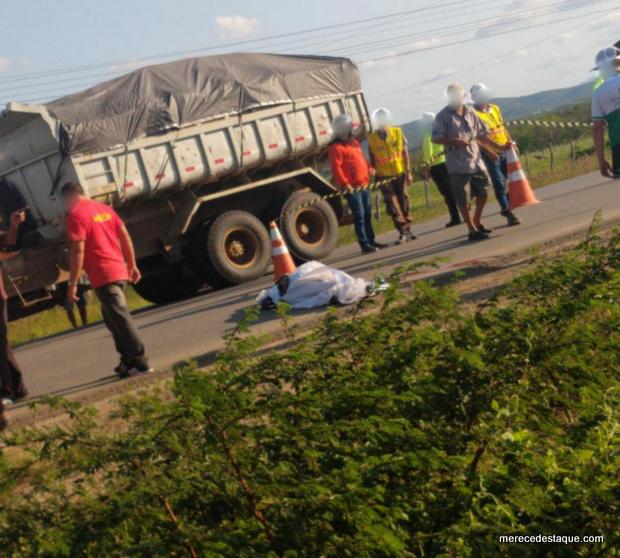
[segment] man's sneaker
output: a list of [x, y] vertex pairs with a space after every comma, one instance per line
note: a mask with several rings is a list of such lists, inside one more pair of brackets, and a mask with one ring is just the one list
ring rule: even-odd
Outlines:
[[460, 220], [452, 220], [447, 223], [446, 223], [445, 227], [448, 228], [460, 225], [463, 222]]
[[476, 241], [485, 240], [489, 238], [488, 234], [480, 230], [477, 231], [472, 233], [469, 233], [468, 237], [469, 241]]
[[153, 368], [148, 365], [140, 364], [129, 364], [123, 363], [116, 368], [115, 370], [118, 376], [123, 379], [153, 372]]
[[372, 246], [378, 249], [383, 249], [388, 247], [390, 245], [376, 241], [372, 241], [374, 242], [371, 242], [371, 246]]
[[401, 244], [405, 243], [408, 239], [408, 234], [404, 232], [401, 232], [397, 241], [397, 244]]
[[481, 222], [477, 227], [478, 231], [483, 233], [486, 235], [490, 235], [492, 232], [492, 230], [485, 227]]
[[416, 240], [417, 238], [417, 237], [413, 232], [409, 231], [408, 234], [408, 240]]
[[1, 399], [0, 402], [5, 408], [14, 404], [14, 400], [10, 398], [6, 397], [5, 397]]
[[513, 226], [521, 224], [521, 219], [515, 214], [511, 211], [509, 210], [505, 215], [506, 219], [507, 217], [507, 222], [508, 226]]
[[370, 253], [374, 253], [378, 251], [379, 250], [377, 247], [369, 245], [368, 245], [361, 247], [362, 254]]

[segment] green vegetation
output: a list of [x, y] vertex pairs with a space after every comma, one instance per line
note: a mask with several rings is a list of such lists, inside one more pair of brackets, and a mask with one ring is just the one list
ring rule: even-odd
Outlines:
[[[551, 128], [535, 126], [512, 126], [509, 130], [523, 152], [539, 151], [547, 148], [549, 144], [556, 145], [565, 144], [582, 139], [590, 140], [591, 147], [591, 129], [587, 127], [567, 128]], [[544, 112], [530, 117], [530, 118], [543, 121], [572, 122], [587, 123], [591, 122], [590, 101], [584, 101], [554, 111]]]
[[[189, 364], [176, 369], [172, 393], [153, 391], [125, 398], [116, 409], [112, 426], [92, 410], [75, 403], [49, 400], [69, 411], [68, 423], [4, 435], [11, 457], [0, 461], [0, 545], [3, 557], [251, 557], [454, 557], [617, 556], [620, 545], [619, 503], [620, 437], [620, 230], [605, 240], [593, 233], [578, 247], [555, 258], [548, 257], [510, 283], [498, 296], [474, 308], [462, 305], [453, 291], [420, 281], [407, 288], [395, 284], [382, 298], [370, 299], [344, 316], [330, 312], [320, 327], [301, 338], [289, 325], [285, 309], [279, 308], [292, 345], [281, 352], [256, 354], [267, 340], [249, 335], [247, 320], [227, 336], [227, 348], [206, 373]], [[605, 535], [604, 544], [500, 545], [500, 534]], [[370, 304], [378, 305], [377, 312], [361, 312]]]

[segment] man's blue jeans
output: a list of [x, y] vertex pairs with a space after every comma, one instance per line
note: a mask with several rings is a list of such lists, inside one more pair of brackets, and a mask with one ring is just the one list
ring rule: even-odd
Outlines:
[[507, 166], [505, 153], [500, 154], [499, 159], [496, 161], [492, 160], [486, 153], [482, 152], [482, 156], [490, 176], [494, 188], [495, 196], [500, 206], [502, 212], [510, 210], [510, 204], [508, 198], [506, 186], [506, 170]]
[[369, 247], [375, 240], [375, 235], [372, 226], [372, 216], [371, 195], [370, 191], [366, 189], [345, 195], [353, 217], [355, 231], [361, 248]]

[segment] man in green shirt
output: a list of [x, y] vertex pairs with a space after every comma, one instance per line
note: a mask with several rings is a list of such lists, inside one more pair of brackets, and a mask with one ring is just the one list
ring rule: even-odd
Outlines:
[[[620, 49], [610, 47], [599, 52], [596, 57], [596, 68], [604, 74], [606, 79], [595, 91], [592, 96], [593, 140], [601, 174], [605, 177], [611, 178], [620, 176]], [[605, 127], [607, 127], [612, 151], [612, 163], [610, 166], [605, 153]]]
[[[594, 82], [592, 90], [596, 91], [600, 85], [602, 85], [606, 78], [605, 74], [603, 71], [599, 71], [599, 74]], [[615, 48], [620, 49], [620, 41], [617, 41], [614, 45]]]
[[422, 144], [422, 175], [425, 180], [432, 179], [440, 193], [443, 197], [450, 214], [450, 221], [446, 224], [446, 228], [461, 224], [460, 214], [451, 190], [450, 181], [445, 161], [444, 147], [433, 143], [431, 138], [433, 124], [435, 117], [435, 113], [429, 112], [422, 115], [422, 119], [424, 126], [424, 132]]

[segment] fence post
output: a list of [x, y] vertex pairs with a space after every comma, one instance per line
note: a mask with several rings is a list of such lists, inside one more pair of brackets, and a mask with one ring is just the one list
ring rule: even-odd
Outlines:
[[427, 208], [428, 208], [430, 204], [429, 201], [429, 181], [426, 179], [424, 179], [424, 186], [425, 204]]
[[549, 143], [548, 146], [549, 151], [550, 155], [550, 167], [552, 171], [554, 168], [554, 156], [553, 147], [551, 143]]
[[523, 155], [525, 155], [525, 165], [527, 174], [531, 173], [530, 172], [529, 157], [529, 153], [527, 152]]
[[573, 164], [576, 160], [576, 151], [575, 142], [573, 138], [571, 138], [570, 147], [571, 145], [571, 157]]
[[381, 218], [381, 211], [380, 196], [379, 192], [375, 192], [374, 198], [375, 212], [375, 219], [378, 220]]

